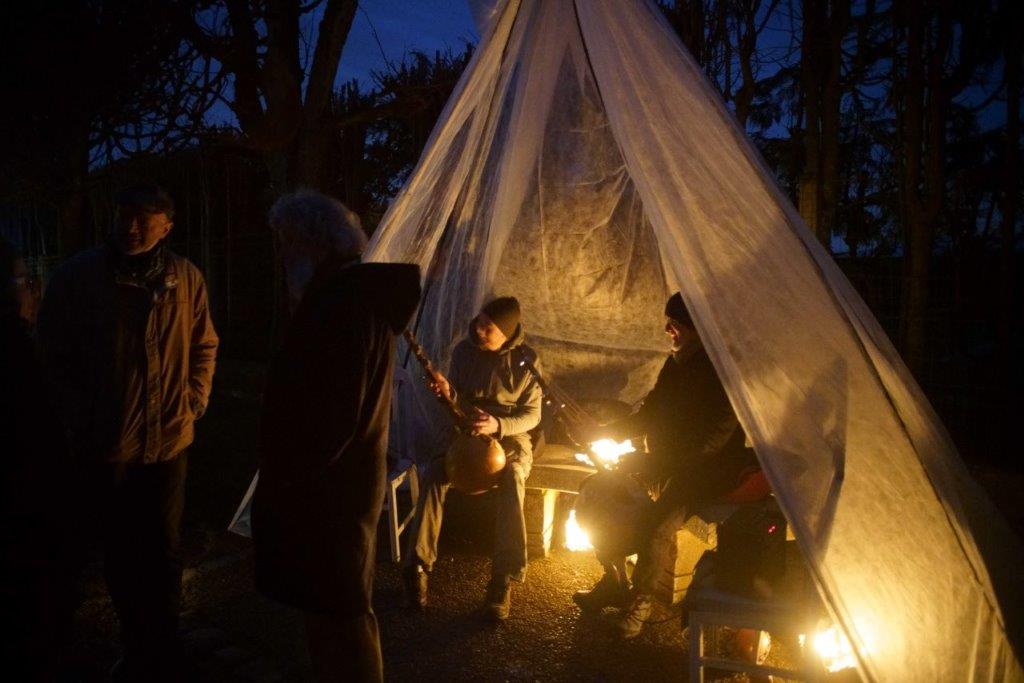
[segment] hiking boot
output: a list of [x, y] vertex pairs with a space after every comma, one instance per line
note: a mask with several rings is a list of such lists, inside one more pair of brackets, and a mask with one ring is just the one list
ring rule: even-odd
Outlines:
[[636, 637], [641, 633], [645, 624], [650, 618], [653, 606], [653, 600], [651, 596], [638, 594], [625, 612], [616, 622], [616, 628], [621, 638], [628, 640]]
[[485, 605], [488, 616], [497, 621], [503, 621], [508, 619], [510, 611], [510, 604], [511, 582], [507, 577], [493, 577], [488, 585], [485, 601]]
[[583, 611], [596, 612], [606, 607], [625, 607], [629, 601], [629, 591], [620, 579], [617, 571], [612, 568], [606, 570], [604, 575], [591, 589], [576, 591], [571, 598]]
[[428, 576], [424, 569], [421, 565], [417, 564], [403, 569], [403, 581], [406, 604], [406, 607], [413, 610], [422, 610], [427, 606], [428, 586]]

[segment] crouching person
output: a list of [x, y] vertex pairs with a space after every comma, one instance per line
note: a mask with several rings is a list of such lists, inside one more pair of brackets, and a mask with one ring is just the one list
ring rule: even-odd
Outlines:
[[[602, 533], [596, 534], [595, 547], [606, 573], [592, 590], [577, 592], [572, 598], [584, 610], [596, 610], [610, 606], [628, 605], [616, 625], [622, 637], [630, 639], [640, 634], [651, 613], [655, 581], [660, 564], [654, 539], [662, 532], [673, 532], [695, 510], [734, 489], [742, 473], [758, 468], [755, 454], [745, 446], [745, 436], [679, 292], [667, 300], [665, 330], [672, 343], [672, 351], [662, 367], [654, 387], [635, 414], [604, 427], [603, 434], [618, 439], [645, 436], [648, 452], [631, 454], [613, 474], [600, 474], [585, 483], [578, 508], [589, 495], [591, 511], [577, 510], [581, 526], [588, 527], [588, 515], [607, 535], [606, 547], [601, 547]], [[635, 548], [638, 556], [631, 593], [624, 569], [629, 548]], [[620, 512], [602, 509], [602, 501], [634, 501]], [[655, 493], [653, 504], [639, 489], [637, 480]]]
[[419, 298], [419, 270], [413, 265], [359, 263], [366, 240], [355, 215], [337, 201], [310, 191], [281, 198], [270, 211], [270, 224], [276, 235], [293, 312], [283, 343], [272, 363], [265, 394], [261, 427], [258, 482], [253, 509], [256, 585], [262, 593], [304, 611], [307, 640], [316, 681], [382, 680], [382, 663], [377, 623], [371, 605], [377, 526], [384, 497], [389, 414], [395, 338], [408, 324]]
[[[541, 420], [542, 391], [533, 374], [521, 361], [536, 363], [536, 353], [525, 344], [518, 301], [510, 296], [489, 301], [471, 323], [468, 338], [460, 342], [453, 351], [449, 376], [437, 375], [435, 391], [455, 401], [466, 414], [475, 418], [474, 431], [497, 438], [506, 453], [506, 465], [497, 484], [498, 498], [495, 543], [490, 580], [485, 599], [485, 609], [492, 618], [502, 620], [509, 617], [511, 582], [524, 580], [527, 560], [527, 543], [524, 512], [525, 485], [532, 463], [532, 446], [529, 433]], [[427, 576], [436, 559], [445, 498], [451, 485], [445, 470], [444, 458], [429, 463], [422, 482], [403, 572], [408, 606], [417, 610], [427, 605]]]

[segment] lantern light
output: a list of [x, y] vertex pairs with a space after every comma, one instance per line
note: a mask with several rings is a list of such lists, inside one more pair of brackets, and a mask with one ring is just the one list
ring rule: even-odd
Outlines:
[[[833, 673], [857, 667], [857, 660], [851, 642], [835, 624], [822, 628], [820, 624], [811, 641], [816, 654], [829, 673]], [[873, 635], [864, 623], [858, 623], [859, 634], [863, 637], [866, 651], [873, 651]], [[798, 641], [801, 648], [805, 646], [808, 638], [803, 634], [799, 634]]]
[[841, 633], [837, 627], [833, 626], [816, 634], [813, 641], [814, 649], [821, 658], [828, 672], [835, 672], [856, 666], [856, 661], [852, 646], [845, 634]]
[[617, 465], [622, 455], [634, 452], [636, 450], [629, 438], [621, 442], [617, 442], [609, 438], [602, 438], [590, 444], [590, 451], [598, 460], [600, 465], [609, 466]]

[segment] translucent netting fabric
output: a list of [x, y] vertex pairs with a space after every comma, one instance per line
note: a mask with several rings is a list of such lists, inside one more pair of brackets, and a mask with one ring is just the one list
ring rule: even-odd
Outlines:
[[[650, 387], [665, 353], [661, 310], [668, 293], [680, 289], [831, 612], [853, 643], [863, 676], [876, 680], [1018, 680], [1024, 677], [1010, 642], [1019, 642], [1021, 547], [969, 476], [941, 425], [886, 336], [844, 276], [810, 234], [704, 76], [649, 0], [502, 0], [490, 17], [483, 39], [441, 117], [417, 167], [370, 242], [369, 260], [415, 262], [423, 268], [425, 293], [415, 332], [430, 355], [444, 363], [480, 305], [491, 296], [512, 294], [522, 301], [527, 339], [538, 349], [547, 372], [575, 396], [637, 400]], [[417, 453], [432, 454], [440, 447], [437, 408], [417, 382], [394, 426]]]

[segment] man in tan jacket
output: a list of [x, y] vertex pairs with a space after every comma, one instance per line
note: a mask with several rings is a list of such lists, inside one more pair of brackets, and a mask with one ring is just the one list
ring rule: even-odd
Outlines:
[[54, 383], [84, 484], [82, 510], [95, 517], [103, 539], [105, 579], [121, 623], [125, 654], [116, 671], [118, 678], [155, 680], [174, 670], [178, 662], [176, 637], [181, 585], [179, 538], [186, 470], [185, 448], [193, 441], [193, 423], [204, 413], [210, 393], [218, 340], [210, 316], [204, 279], [194, 264], [168, 250], [162, 241], [172, 229], [173, 200], [157, 186], [137, 186], [118, 193], [114, 228], [108, 242], [78, 254], [55, 271], [47, 287], [39, 319], [39, 334], [47, 369]]

